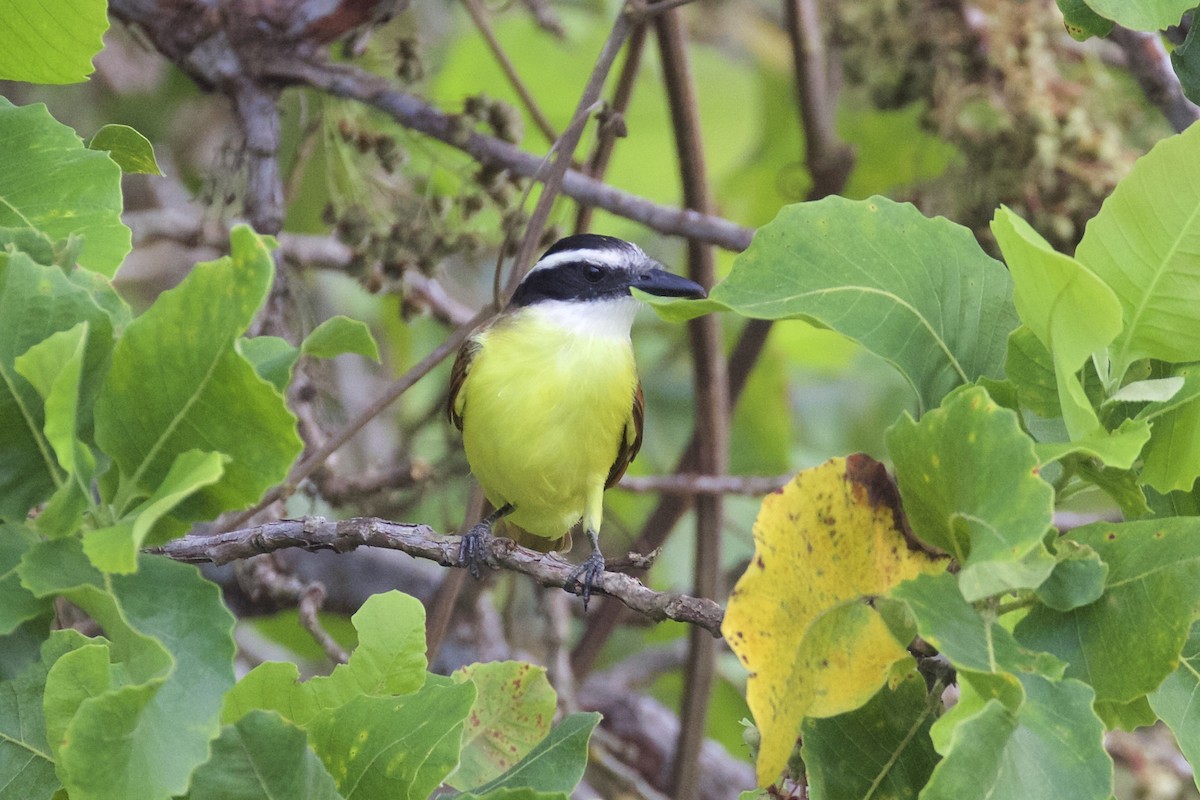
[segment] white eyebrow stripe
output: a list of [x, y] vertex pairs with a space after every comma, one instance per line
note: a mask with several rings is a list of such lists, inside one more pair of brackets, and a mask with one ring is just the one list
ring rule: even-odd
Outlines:
[[630, 267], [636, 264], [638, 258], [645, 260], [646, 256], [640, 248], [629, 242], [627, 250], [585, 248], [568, 250], [553, 254], [540, 260], [530, 269], [530, 273], [536, 270], [555, 267], [566, 263], [582, 261], [615, 268]]

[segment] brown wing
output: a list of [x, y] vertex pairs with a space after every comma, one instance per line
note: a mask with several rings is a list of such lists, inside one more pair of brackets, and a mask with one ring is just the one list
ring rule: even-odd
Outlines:
[[642, 444], [644, 417], [644, 399], [642, 389], [639, 381], [634, 393], [632, 410], [630, 419], [623, 432], [616, 458], [611, 468], [605, 485], [606, 489], [613, 487], [622, 477], [630, 463], [636, 456]]
[[461, 431], [463, 427], [462, 415], [456, 408], [458, 398], [471, 364], [481, 347], [474, 335], [463, 342], [457, 353], [452, 369], [447, 404], [447, 415], [450, 421]]

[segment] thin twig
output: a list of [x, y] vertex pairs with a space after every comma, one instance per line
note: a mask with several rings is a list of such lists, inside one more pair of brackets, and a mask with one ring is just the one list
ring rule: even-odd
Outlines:
[[[616, 140], [625, 134], [624, 115], [628, 108], [640, 66], [646, 38], [646, 24], [637, 24], [631, 32], [626, 50], [626, 56], [621, 69], [611, 102], [605, 112], [606, 116], [599, 129], [597, 143], [586, 167], [586, 174], [597, 180], [603, 180]], [[594, 207], [581, 202], [578, 209], [575, 226], [576, 233], [586, 232], [589, 228]]]
[[451, 333], [443, 343], [398, 379], [379, 397], [369, 405], [353, 420], [336, 433], [321, 447], [310, 454], [293, 467], [285, 481], [267, 492], [256, 505], [232, 518], [222, 529], [229, 530], [241, 526], [255, 515], [273, 503], [294, 493], [300, 483], [325, 462], [328, 457], [348, 441], [367, 424], [418, 381], [455, 351], [473, 330], [495, 312], [489, 306], [478, 313], [474, 318]]
[[1200, 118], [1200, 109], [1184, 96], [1160, 37], [1157, 33], [1134, 31], [1115, 25], [1108, 38], [1116, 43], [1125, 55], [1127, 72], [1137, 81], [1148, 101], [1161, 111], [1176, 132], [1181, 132]]
[[830, 58], [820, 27], [818, 0], [784, 0], [784, 22], [791, 42], [798, 108], [805, 138], [805, 161], [813, 183], [808, 199], [818, 199], [838, 192], [844, 185], [854, 162], [852, 150], [839, 140], [836, 131], [836, 88], [839, 82], [836, 63]]
[[540, 177], [543, 187], [526, 227], [525, 234], [514, 256], [512, 270], [505, 288], [504, 302], [511, 296], [530, 265], [535, 249], [540, 241], [554, 201], [559, 195], [587, 121], [593, 112], [609, 72], [632, 27], [632, 22], [623, 8], [616, 18], [578, 101], [572, 119], [554, 146], [554, 158], [544, 175]]
[[[465, 569], [446, 570], [427, 609], [426, 626], [426, 637], [428, 658], [432, 661], [436, 658], [458, 605], [458, 601], [468, 574]], [[459, 530], [460, 535], [469, 529], [483, 517], [485, 498], [481, 489], [477, 482], [472, 481], [464, 511], [463, 521]]]
[[[403, 126], [455, 147], [483, 164], [501, 167], [518, 176], [540, 180], [545, 160], [494, 137], [473, 131], [465, 131], [453, 115], [444, 113], [417, 96], [397, 90], [385, 80], [350, 66], [291, 60], [268, 64], [271, 78], [287, 82], [305, 84], [338, 97], [357, 100], [378, 109]], [[562, 179], [561, 190], [566, 196], [632, 220], [665, 234], [681, 236], [711, 243], [728, 250], [741, 251], [749, 245], [754, 231], [721, 218], [652, 202], [607, 185], [574, 170], [567, 170]]]
[[[398, 523], [375, 518], [357, 518], [333, 521], [318, 517], [307, 517], [302, 519], [278, 521], [210, 536], [189, 535], [146, 551], [187, 563], [207, 563], [223, 564], [287, 548], [298, 548], [310, 551], [328, 550], [347, 552], [363, 546], [400, 550], [414, 557], [428, 559], [444, 566], [457, 566], [460, 537], [438, 535], [429, 525]], [[593, 585], [593, 592], [617, 598], [630, 608], [654, 621], [673, 620], [696, 625], [719, 637], [723, 610], [721, 606], [708, 599], [653, 591], [634, 578], [620, 573], [603, 572]], [[491, 567], [507, 569], [528, 575], [543, 585], [562, 588], [568, 584], [574, 565], [554, 553], [541, 553], [521, 547], [510, 540], [497, 537], [484, 546], [484, 562]]]
[[[685, 30], [680, 12], [672, 9], [654, 19], [675, 135], [685, 206], [703, 213], [708, 211], [709, 197], [698, 106], [688, 56]], [[698, 435], [697, 471], [707, 475], [721, 475], [726, 467], [728, 455], [728, 391], [724, 347], [719, 315], [708, 315], [688, 322], [696, 400], [696, 423]], [[673, 796], [685, 800], [699, 795], [699, 760], [715, 669], [715, 646], [711, 637], [689, 634], [688, 664], [685, 670], [680, 726], [672, 772]], [[694, 591], [698, 596], [717, 598], [724, 594], [720, 582], [720, 544], [723, 513], [723, 496], [708, 494], [697, 497]], [[715, 267], [711, 246], [688, 240], [689, 277], [710, 289], [715, 283]]]
[[239, 578], [248, 594], [256, 600], [264, 596], [276, 604], [288, 606], [295, 605], [298, 609], [299, 621], [334, 663], [347, 663], [348, 655], [345, 651], [322, 626], [319, 619], [319, 612], [323, 605], [326, 594], [324, 586], [318, 582], [305, 582], [283, 566], [276, 557], [266, 554], [243, 562], [244, 569], [239, 571]]
[[463, 4], [508, 81], [518, 96], [536, 126], [549, 143], [553, 143], [557, 138], [557, 134], [538, 106], [535, 100], [517, 72], [515, 67], [497, 38], [483, 9], [477, 0], [463, 0]]

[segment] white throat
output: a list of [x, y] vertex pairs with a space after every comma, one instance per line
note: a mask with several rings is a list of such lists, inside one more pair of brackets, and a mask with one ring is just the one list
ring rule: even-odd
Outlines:
[[608, 339], [629, 339], [633, 321], [640, 305], [631, 295], [611, 299], [580, 301], [544, 300], [524, 308], [521, 312], [572, 335]]

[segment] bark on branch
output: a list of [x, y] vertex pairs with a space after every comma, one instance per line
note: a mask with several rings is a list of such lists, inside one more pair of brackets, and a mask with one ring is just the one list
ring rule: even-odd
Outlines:
[[[374, 518], [330, 520], [320, 517], [307, 517], [302, 519], [278, 521], [210, 536], [189, 535], [146, 551], [183, 562], [223, 564], [287, 548], [347, 552], [363, 546], [400, 550], [414, 557], [428, 559], [445, 566], [456, 566], [460, 537], [438, 535], [429, 525], [400, 523]], [[632, 610], [656, 621], [673, 620], [693, 624], [719, 636], [724, 609], [709, 599], [653, 591], [636, 579], [625, 574], [605, 571], [593, 585], [593, 592], [606, 594], [619, 600]], [[507, 569], [528, 575], [546, 586], [564, 588], [574, 565], [554, 553], [541, 553], [521, 547], [508, 539], [496, 538], [487, 545], [486, 564], [496, 569]]]

